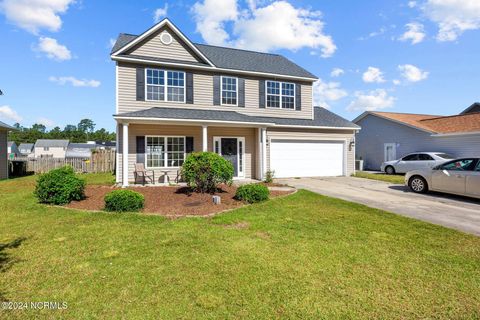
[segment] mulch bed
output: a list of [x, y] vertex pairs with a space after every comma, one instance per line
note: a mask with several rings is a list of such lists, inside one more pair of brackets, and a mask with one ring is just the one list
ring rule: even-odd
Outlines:
[[[214, 205], [212, 199], [212, 194], [189, 193], [187, 188], [183, 187], [167, 187], [163, 186], [147, 187], [131, 187], [128, 189], [142, 193], [145, 197], [145, 204], [144, 213], [162, 215], [171, 217], [194, 216], [208, 216], [223, 211], [240, 207], [246, 204], [233, 198], [238, 187], [232, 186], [222, 185], [219, 191], [214, 194], [221, 197], [221, 205]], [[66, 207], [85, 210], [103, 210], [104, 206], [104, 198], [106, 194], [118, 188], [109, 186], [87, 186], [85, 191], [86, 199], [79, 201], [73, 201]], [[270, 196], [275, 197], [292, 193], [294, 189], [291, 191], [270, 191]]]

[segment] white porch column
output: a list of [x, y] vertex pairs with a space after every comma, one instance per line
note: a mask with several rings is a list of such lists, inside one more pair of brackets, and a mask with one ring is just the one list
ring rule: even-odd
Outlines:
[[261, 153], [260, 151], [261, 157], [261, 162], [260, 160], [261, 166], [261, 174], [260, 176], [262, 181], [264, 179], [266, 174], [267, 168], [267, 162], [266, 153], [267, 151], [266, 146], [267, 136], [266, 132], [266, 128], [261, 128], [260, 131]]
[[124, 187], [128, 187], [128, 145], [129, 141], [128, 137], [128, 132], [129, 124], [127, 123], [123, 123], [122, 132], [123, 130], [122, 141], [122, 147], [123, 152], [122, 159], [122, 173], [123, 171], [122, 180], [122, 186]]
[[208, 151], [208, 129], [207, 131], [208, 126], [207, 125], [203, 125], [202, 128], [202, 151], [204, 152]]

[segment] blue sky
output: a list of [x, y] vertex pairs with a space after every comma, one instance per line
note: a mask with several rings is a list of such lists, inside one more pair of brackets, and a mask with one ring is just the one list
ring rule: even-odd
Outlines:
[[0, 120], [11, 124], [17, 121], [26, 126], [39, 122], [51, 127], [77, 123], [81, 118], [92, 118], [99, 127], [114, 128], [113, 114], [115, 109], [115, 67], [109, 56], [111, 41], [121, 32], [139, 34], [166, 15], [193, 41], [280, 53], [317, 75], [322, 80], [314, 86], [316, 102], [351, 120], [365, 110], [375, 110], [437, 114], [456, 114], [480, 98], [479, 82], [480, 66], [478, 59], [480, 51], [480, 2], [476, 0], [429, 0], [409, 1], [395, 0], [350, 1], [342, 0], [306, 1], [246, 1], [224, 0], [174, 1], [115, 1], [29, 0], [0, 0], [0, 32], [2, 43], [0, 58], [0, 89], [5, 93], [0, 98]]

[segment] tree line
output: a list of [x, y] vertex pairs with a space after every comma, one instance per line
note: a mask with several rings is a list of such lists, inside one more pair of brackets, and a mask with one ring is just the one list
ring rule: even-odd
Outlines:
[[103, 128], [95, 130], [96, 124], [90, 119], [83, 119], [76, 125], [67, 125], [62, 129], [57, 126], [50, 130], [47, 130], [46, 126], [42, 124], [34, 124], [30, 128], [21, 126], [18, 122], [13, 125], [17, 130], [13, 131], [9, 134], [9, 140], [14, 141], [17, 145], [21, 143], [35, 143], [37, 139], [63, 139], [70, 140], [70, 142], [79, 143], [90, 141], [116, 141], [116, 136], [115, 132], [110, 132]]

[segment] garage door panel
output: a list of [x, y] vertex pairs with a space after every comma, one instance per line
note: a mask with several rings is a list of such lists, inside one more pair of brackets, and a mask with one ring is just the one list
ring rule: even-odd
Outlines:
[[286, 177], [300, 177], [323, 176], [339, 176], [344, 174], [344, 146], [343, 142], [333, 141], [290, 140], [272, 140], [270, 147], [270, 168], [275, 171], [275, 176], [279, 178]]

